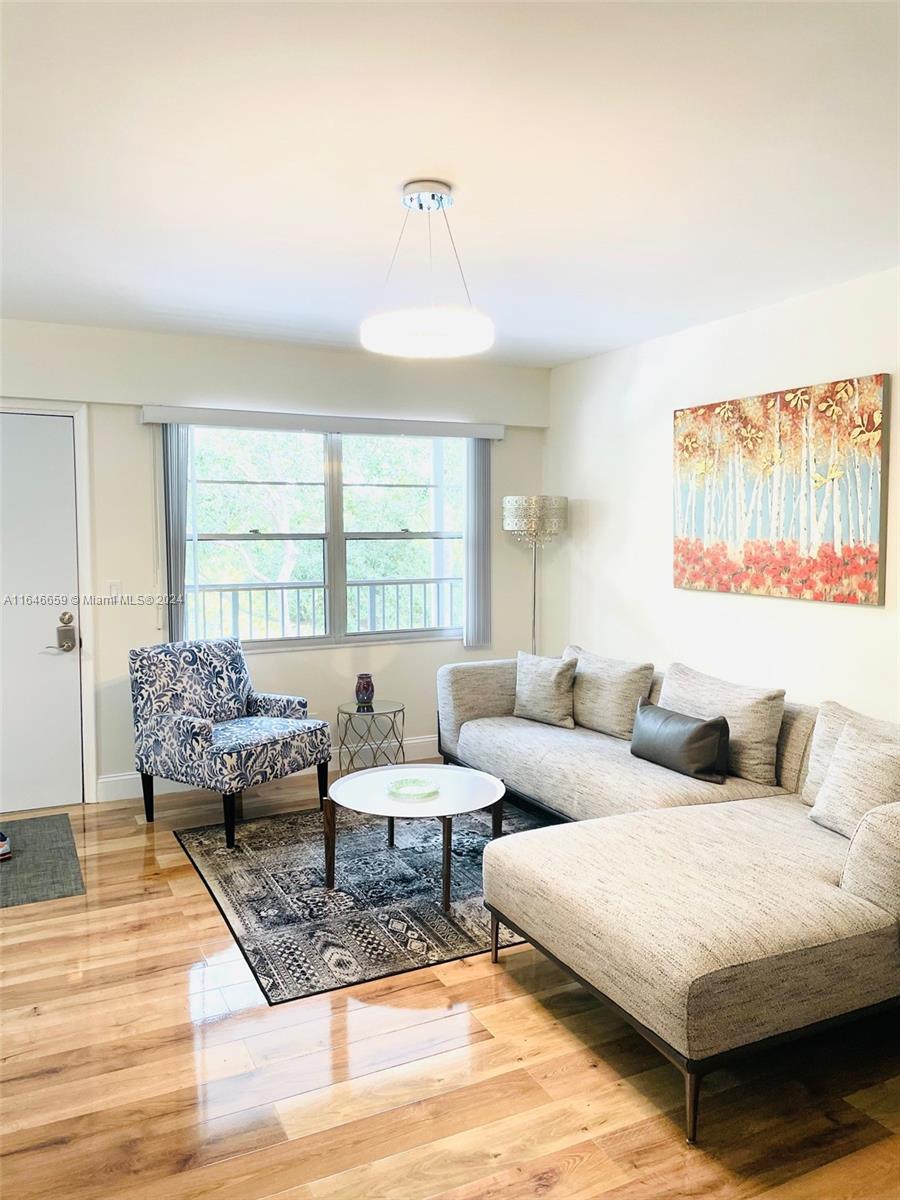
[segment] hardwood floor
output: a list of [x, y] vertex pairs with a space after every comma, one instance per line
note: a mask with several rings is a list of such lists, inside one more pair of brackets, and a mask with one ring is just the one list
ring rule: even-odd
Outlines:
[[[778, 1050], [707, 1078], [701, 1099], [700, 1146], [690, 1149], [682, 1136], [682, 1077], [636, 1035], [529, 947], [504, 952], [497, 967], [485, 955], [270, 1008], [199, 878], [170, 831], [222, 819], [218, 800], [180, 795], [158, 797], [156, 825], [146, 827], [140, 801], [70, 809], [87, 895], [0, 912], [2, 1035], [0, 1183], [8, 1200], [422, 1200], [594, 1200], [764, 1197], [768, 1200], [897, 1200], [900, 1195], [900, 1044], [895, 1017], [874, 1020]], [[312, 804], [310, 785], [273, 784], [244, 806], [248, 816]]]

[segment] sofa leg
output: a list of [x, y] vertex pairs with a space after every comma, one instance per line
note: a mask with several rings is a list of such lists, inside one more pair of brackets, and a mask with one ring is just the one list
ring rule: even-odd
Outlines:
[[686, 1140], [689, 1145], [695, 1144], [696, 1140], [699, 1098], [701, 1076], [694, 1072], [684, 1071], [685, 1089], [685, 1110]]
[[327, 761], [321, 762], [317, 765], [317, 785], [320, 807], [321, 811], [323, 808], [323, 802], [328, 793], [328, 769], [329, 765]]
[[141, 773], [141, 779], [146, 822], [149, 824], [154, 821], [154, 804], [153, 777], [151, 774]]
[[235, 793], [223, 795], [224, 822], [227, 848], [234, 848], [235, 844], [236, 807], [238, 802], [242, 802], [242, 791]]
[[499, 959], [499, 929], [500, 925], [499, 918], [493, 913], [491, 913], [491, 963], [498, 963]]

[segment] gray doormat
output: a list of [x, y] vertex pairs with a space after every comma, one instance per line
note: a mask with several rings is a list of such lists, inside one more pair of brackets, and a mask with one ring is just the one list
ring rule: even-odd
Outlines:
[[[479, 953], [489, 949], [490, 926], [482, 895], [482, 854], [491, 834], [491, 817], [488, 810], [454, 817], [451, 911], [445, 914], [441, 906], [442, 851], [440, 822], [435, 819], [396, 820], [396, 848], [387, 848], [386, 819], [337, 809], [336, 889], [325, 889], [322, 817], [319, 811], [283, 814], [246, 821], [237, 826], [237, 847], [226, 849], [222, 824], [175, 833], [216, 902], [270, 1005]], [[538, 827], [545, 822], [508, 805], [504, 817], [504, 834]], [[506, 930], [504, 945], [520, 940]]]
[[0, 816], [0, 828], [11, 840], [12, 857], [0, 863], [0, 907], [9, 907], [84, 894], [85, 887], [68, 814], [9, 820]]

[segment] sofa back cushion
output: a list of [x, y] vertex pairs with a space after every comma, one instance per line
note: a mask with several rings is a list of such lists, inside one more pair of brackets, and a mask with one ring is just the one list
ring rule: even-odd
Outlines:
[[900, 733], [895, 739], [875, 739], [851, 720], [844, 726], [830, 759], [826, 773], [810, 812], [811, 820], [848, 838], [852, 837], [860, 821], [870, 810], [900, 799]]
[[575, 657], [559, 659], [536, 656], [519, 651], [517, 657], [515, 716], [551, 725], [568, 728], [574, 728], [573, 707], [573, 685], [577, 662]]
[[814, 805], [839, 738], [846, 725], [850, 722], [873, 739], [893, 739], [900, 736], [900, 726], [894, 723], [869, 717], [835, 702], [826, 700], [819, 709], [811, 742], [808, 769], [802, 792], [802, 799], [809, 805]]
[[624, 739], [631, 738], [638, 702], [648, 697], [653, 678], [653, 663], [640, 664], [602, 657], [586, 651], [579, 646], [569, 645], [563, 653], [563, 659], [578, 658], [574, 682], [574, 721], [576, 725]]
[[662, 685], [660, 703], [662, 707], [703, 719], [725, 716], [730, 731], [729, 768], [734, 775], [765, 785], [776, 785], [777, 744], [784, 711], [784, 689], [759, 689], [731, 683], [696, 671], [677, 662], [669, 668]]
[[900, 922], [900, 800], [870, 810], [861, 820], [852, 837], [840, 880], [840, 886], [880, 907]]
[[204, 641], [189, 641], [145, 647], [130, 651], [129, 658], [133, 707], [136, 722], [154, 715], [166, 713], [206, 718], [217, 723], [245, 716], [251, 686], [239, 639], [216, 639]]
[[797, 704], [786, 701], [777, 746], [776, 776], [778, 784], [791, 794], [800, 793], [808, 763], [810, 744], [818, 710], [813, 706]]

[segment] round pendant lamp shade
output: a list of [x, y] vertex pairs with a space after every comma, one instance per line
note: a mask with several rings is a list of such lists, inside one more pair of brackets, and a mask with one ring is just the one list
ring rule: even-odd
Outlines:
[[[407, 307], [381, 310], [365, 318], [360, 324], [360, 343], [366, 350], [383, 355], [417, 359], [458, 358], [483, 353], [494, 344], [494, 324], [488, 316], [474, 307], [446, 212], [453, 204], [452, 188], [442, 180], [412, 180], [403, 187], [402, 202], [406, 211], [384, 284], [387, 290], [411, 213], [414, 221], [425, 221], [427, 237], [427, 270], [422, 281], [422, 289], [429, 302]], [[435, 303], [433, 295], [433, 215], [446, 232], [446, 236], [465, 296], [466, 304]]]
[[395, 309], [374, 314], [364, 319], [359, 330], [362, 347], [372, 352], [386, 355], [422, 359], [463, 357], [480, 353], [491, 347], [494, 341], [494, 325], [491, 319], [474, 307], [449, 305]]

